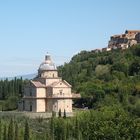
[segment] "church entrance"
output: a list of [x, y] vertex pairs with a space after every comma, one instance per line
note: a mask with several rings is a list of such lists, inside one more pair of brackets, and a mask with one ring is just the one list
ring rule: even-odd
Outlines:
[[32, 111], [32, 105], [30, 105], [30, 111]]

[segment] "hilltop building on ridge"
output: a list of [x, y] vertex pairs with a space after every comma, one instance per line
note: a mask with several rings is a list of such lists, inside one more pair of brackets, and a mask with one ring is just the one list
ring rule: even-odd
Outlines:
[[109, 43], [108, 44], [108, 48], [114, 49], [115, 47], [115, 49], [118, 48], [123, 49], [127, 49], [127, 48], [137, 44], [140, 42], [140, 30], [127, 30], [126, 29], [125, 34], [111, 36], [110, 39]]
[[105, 48], [92, 50], [92, 52], [97, 53], [101, 52], [105, 52], [113, 50], [120, 49], [124, 50], [137, 44], [140, 44], [140, 30], [126, 30], [124, 34], [116, 35], [111, 36], [109, 42], [108, 41], [108, 46]]

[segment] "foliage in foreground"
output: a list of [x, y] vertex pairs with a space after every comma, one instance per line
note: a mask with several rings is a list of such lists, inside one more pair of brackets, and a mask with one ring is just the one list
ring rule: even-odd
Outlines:
[[[10, 119], [10, 117], [6, 118], [1, 118], [1, 123], [0, 128], [1, 134], [0, 138], [3, 140], [15, 140], [13, 139], [20, 140], [73, 140], [103, 140], [101, 139], [108, 140], [123, 140], [136, 139], [136, 140], [140, 139], [140, 119], [137, 117], [133, 117], [122, 108], [121, 105], [116, 105], [112, 106], [105, 106], [101, 108], [98, 110], [78, 111], [76, 116], [72, 118], [65, 118], [61, 117], [57, 118], [53, 117], [54, 118], [43, 120], [45, 119], [31, 119], [23, 118], [14, 118]], [[17, 130], [18, 127], [18, 132]]]

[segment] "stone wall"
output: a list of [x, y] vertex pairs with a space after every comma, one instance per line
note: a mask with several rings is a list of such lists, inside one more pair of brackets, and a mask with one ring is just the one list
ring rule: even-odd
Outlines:
[[[12, 111], [1, 111], [0, 113], [0, 117], [12, 117], [16, 118], [21, 117], [27, 117], [32, 119], [43, 118], [43, 119], [50, 118], [52, 117], [52, 113], [40, 113], [26, 112]], [[66, 113], [66, 116], [69, 117], [73, 117], [74, 115], [74, 113]], [[63, 111], [61, 115], [63, 117], [64, 116]], [[56, 113], [55, 116], [58, 117], [58, 113]]]

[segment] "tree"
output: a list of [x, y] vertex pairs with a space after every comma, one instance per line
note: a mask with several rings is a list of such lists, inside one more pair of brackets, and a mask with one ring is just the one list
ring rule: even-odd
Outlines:
[[59, 109], [58, 116], [61, 117], [61, 109]]
[[130, 66], [129, 71], [130, 75], [134, 75], [139, 74], [140, 70], [140, 59], [137, 58], [137, 60], [136, 58]]
[[79, 122], [78, 118], [76, 116], [75, 125], [75, 136], [76, 140], [81, 140], [81, 133], [80, 129]]
[[12, 96], [8, 97], [7, 101], [6, 99], [3, 105], [3, 110], [7, 111], [8, 109], [8, 111], [11, 110], [15, 110], [17, 107], [18, 98], [15, 96]]
[[3, 140], [7, 140], [7, 130], [6, 125], [4, 125], [3, 138]]
[[2, 123], [0, 118], [0, 140], [1, 140], [2, 136]]
[[13, 140], [14, 136], [13, 127], [13, 120], [11, 119], [9, 124], [8, 131], [8, 140]]
[[106, 65], [97, 65], [95, 69], [96, 77], [98, 77], [100, 80], [100, 78], [104, 78], [104, 76], [110, 72], [110, 70], [108, 66]]
[[51, 140], [54, 140], [54, 118], [53, 116], [50, 120], [50, 134]]
[[19, 140], [18, 131], [18, 126], [16, 122], [15, 124], [15, 140]]
[[30, 138], [29, 133], [29, 127], [27, 119], [25, 123], [24, 136], [24, 140], [29, 140], [29, 136]]
[[64, 108], [64, 114], [63, 118], [66, 118], [66, 110]]

